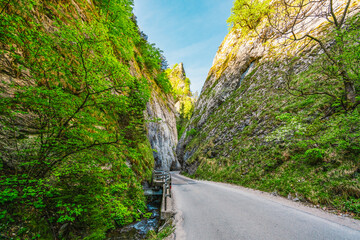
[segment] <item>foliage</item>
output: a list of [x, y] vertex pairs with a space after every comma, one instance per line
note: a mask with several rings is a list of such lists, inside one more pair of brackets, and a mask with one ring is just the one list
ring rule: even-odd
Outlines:
[[[359, 73], [360, 61], [358, 52], [360, 51], [358, 41], [360, 31], [358, 30], [360, 25], [359, 17], [357, 16], [348, 21], [346, 28], [339, 29], [335, 29], [329, 36], [334, 39], [334, 43], [332, 47], [324, 51], [326, 52], [322, 57], [322, 61], [318, 61], [313, 69], [312, 73], [305, 76], [307, 81], [304, 81], [303, 84], [294, 84], [299, 81], [295, 80], [296, 75], [293, 72], [293, 64], [290, 64], [288, 74], [286, 74], [287, 84], [287, 88], [291, 94], [298, 96], [321, 95], [325, 95], [329, 97], [334, 107], [340, 107], [345, 111], [350, 111], [355, 108], [359, 103], [357, 99], [359, 98], [358, 93], [359, 91], [360, 77]], [[334, 88], [333, 85], [339, 85], [343, 85], [342, 87]], [[308, 88], [311, 83], [312, 87]]]
[[165, 72], [161, 72], [155, 79], [155, 81], [159, 87], [161, 87], [164, 92], [166, 93], [170, 93], [171, 89], [172, 89], [169, 79]]
[[[1, 139], [0, 146], [0, 230], [7, 237], [17, 236], [22, 239], [80, 239], [103, 239], [109, 229], [130, 223], [139, 218], [146, 208], [140, 182], [150, 177], [153, 164], [152, 152], [145, 134], [143, 113], [150, 96], [149, 81], [142, 77], [136, 78], [130, 74], [129, 63], [135, 64], [135, 44], [141, 40], [136, 24], [131, 20], [133, 0], [95, 1], [95, 7], [84, 1], [73, 3], [34, 0], [13, 2], [0, 0], [1, 11], [0, 20], [1, 61], [0, 106]], [[157, 71], [162, 60], [157, 49], [143, 56], [153, 72]], [[78, 13], [78, 7], [84, 11]]]
[[192, 115], [194, 108], [194, 104], [193, 99], [186, 98], [186, 99], [181, 106], [180, 111], [180, 115], [181, 113], [182, 118], [187, 119], [189, 120]]
[[141, 38], [136, 44], [137, 47], [141, 55], [137, 57], [138, 62], [142, 63], [143, 65], [149, 72], [156, 73], [155, 82], [165, 93], [169, 93], [171, 90], [171, 85], [165, 71], [167, 67], [167, 62], [164, 56], [162, 51], [153, 44], [150, 44], [147, 40], [147, 36], [142, 32], [140, 32]]
[[234, 28], [242, 29], [245, 33], [251, 30], [255, 30], [260, 23], [262, 19], [266, 17], [271, 11], [271, 0], [236, 0], [232, 9], [232, 13], [227, 22]]
[[183, 69], [182, 65], [176, 64], [171, 68], [170, 68], [165, 71], [170, 81], [172, 89], [172, 94], [176, 103], [178, 115], [177, 120], [177, 129], [178, 135], [180, 138], [184, 131], [187, 123], [190, 119], [194, 110], [195, 103], [195, 99], [190, 89], [190, 79], [186, 77], [186, 75]]
[[174, 227], [171, 225], [167, 225], [169, 226], [164, 227], [160, 232], [156, 233], [154, 231], [150, 231], [148, 234], [147, 240], [161, 240], [165, 239], [169, 236], [174, 232]]
[[197, 130], [193, 128], [187, 132], [186, 133], [187, 138], [188, 136], [192, 136], [192, 137], [196, 135], [197, 134]]

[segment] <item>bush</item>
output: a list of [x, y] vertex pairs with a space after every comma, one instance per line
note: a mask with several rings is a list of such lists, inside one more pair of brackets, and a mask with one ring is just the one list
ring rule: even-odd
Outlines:
[[193, 128], [194, 129], [192, 129], [188, 131], [187, 130], [186, 137], [191, 136], [193, 137], [194, 136], [197, 134], [197, 130]]
[[313, 165], [321, 163], [324, 157], [325, 150], [316, 148], [314, 148], [306, 151], [304, 155], [306, 159], [306, 162], [312, 165]]
[[250, 30], [254, 30], [265, 16], [270, 13], [271, 9], [270, 4], [272, 0], [236, 0], [232, 9], [232, 13], [227, 22], [233, 26], [231, 27], [243, 29], [246, 32]]
[[160, 75], [159, 73], [155, 79], [155, 81], [160, 88], [166, 93], [170, 93], [170, 92], [172, 88], [168, 77], [166, 73], [165, 72], [161, 72]]

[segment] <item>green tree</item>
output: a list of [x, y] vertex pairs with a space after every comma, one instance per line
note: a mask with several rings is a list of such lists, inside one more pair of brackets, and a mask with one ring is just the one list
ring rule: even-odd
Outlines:
[[251, 30], [255, 30], [262, 20], [264, 18], [272, 11], [270, 6], [271, 0], [236, 0], [232, 9], [232, 13], [227, 22], [234, 28], [239, 28], [246, 32]]
[[[150, 175], [153, 164], [152, 152], [145, 135], [143, 113], [150, 96], [149, 81], [143, 77], [135, 78], [130, 71], [130, 64], [135, 65], [135, 45], [140, 39], [139, 30], [131, 19], [133, 0], [95, 1], [93, 6], [86, 1], [67, 3], [52, 1], [0, 1], [0, 72], [1, 76], [0, 92], [0, 231], [7, 237], [17, 236], [22, 239], [76, 239], [80, 238], [103, 239], [109, 229], [130, 223], [139, 218], [146, 208], [140, 182]], [[162, 62], [156, 54], [147, 57], [153, 62]]]
[[[352, 0], [347, 0], [341, 5], [335, 5], [334, 1], [285, 0], [279, 2], [276, 9], [268, 15], [268, 24], [276, 36], [285, 36], [291, 41], [307, 40], [316, 42], [324, 53], [326, 60], [326, 66], [322, 66], [322, 72], [324, 76], [330, 80], [334, 80], [342, 83], [343, 87], [339, 94], [335, 94], [330, 91], [316, 90], [299, 91], [295, 88], [288, 88], [299, 95], [324, 94], [329, 96], [341, 104], [346, 111], [355, 108], [360, 102], [358, 94], [359, 89], [359, 73], [358, 38], [359, 32], [357, 31], [358, 25], [358, 17], [352, 18], [353, 20], [346, 22]], [[323, 19], [328, 22], [333, 31], [332, 33], [324, 37], [312, 29], [308, 29], [309, 24], [313, 21], [318, 19]], [[329, 47], [327, 42], [334, 42], [333, 46]]]

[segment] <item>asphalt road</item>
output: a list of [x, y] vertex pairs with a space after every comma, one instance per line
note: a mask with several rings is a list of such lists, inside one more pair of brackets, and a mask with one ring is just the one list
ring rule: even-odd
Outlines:
[[322, 240], [343, 239], [360, 240], [360, 222], [352, 219], [336, 216], [317, 209], [297, 205], [302, 205], [279, 197], [272, 197], [268, 194], [244, 189], [240, 187], [219, 183], [200, 181], [195, 181], [184, 177], [176, 173], [172, 173], [172, 189], [174, 197], [175, 209], [178, 213], [176, 217], [176, 240], [249, 240], [260, 240], [264, 239], [269, 240], [277, 239], [282, 240], [300, 239], [302, 240], [309, 239]]

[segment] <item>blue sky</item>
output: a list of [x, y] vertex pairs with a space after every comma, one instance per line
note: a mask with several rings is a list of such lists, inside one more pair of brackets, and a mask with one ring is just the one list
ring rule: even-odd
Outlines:
[[233, 0], [135, 0], [135, 7], [134, 12], [137, 17], [138, 24], [143, 32], [149, 36], [148, 41], [156, 44], [156, 46], [163, 50], [170, 67], [176, 63], [183, 62], [187, 76], [191, 81], [191, 88], [193, 92], [198, 91], [199, 93], [206, 79], [208, 72], [211, 67], [213, 59], [219, 46], [228, 32], [228, 27], [226, 21], [230, 14]]

